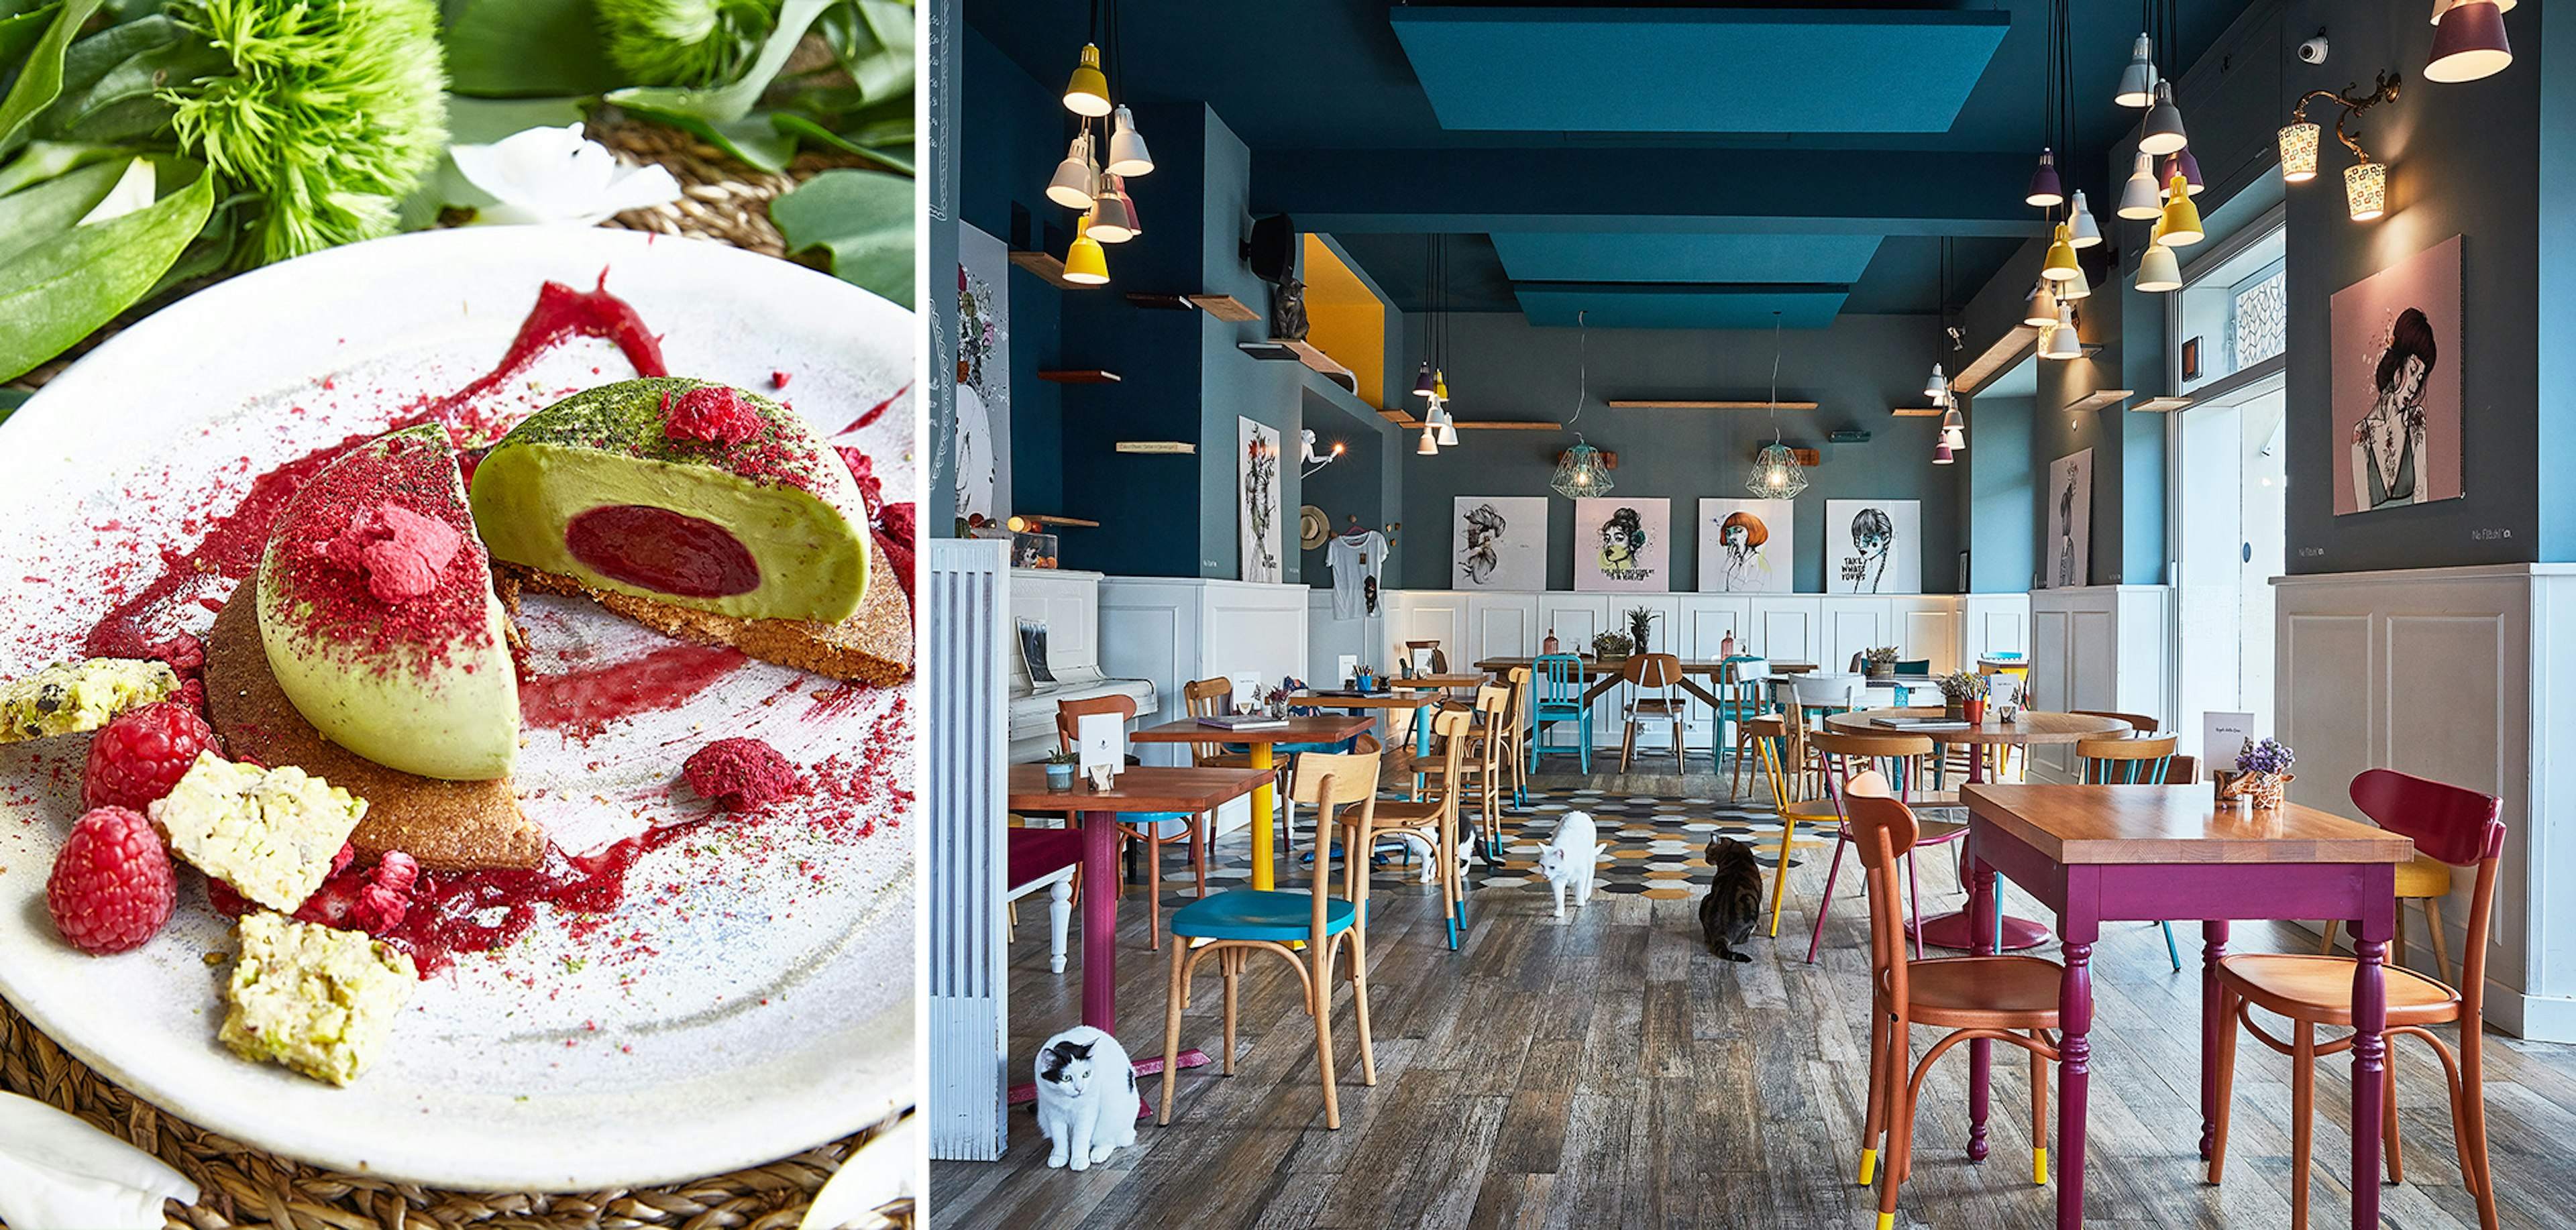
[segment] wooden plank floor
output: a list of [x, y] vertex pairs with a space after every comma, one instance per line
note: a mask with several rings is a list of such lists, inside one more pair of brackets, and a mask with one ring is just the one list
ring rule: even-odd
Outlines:
[[[1813, 856], [1794, 869], [1778, 940], [1756, 941], [1751, 965], [1717, 961], [1699, 943], [1694, 901], [1604, 895], [1556, 920], [1544, 883], [1480, 888], [1471, 900], [1471, 935], [1458, 953], [1445, 948], [1437, 893], [1379, 874], [1369, 939], [1378, 1085], [1361, 1087], [1347, 982], [1334, 1002], [1343, 1127], [1323, 1128], [1312, 1029], [1285, 969], [1256, 962], [1245, 979], [1236, 1076], [1207, 1068], [1181, 1073], [1172, 1125], [1139, 1124], [1139, 1145], [1084, 1173], [1049, 1169], [1032, 1114], [1018, 1110], [1002, 1162], [934, 1164], [930, 1224], [941, 1227], [1872, 1226], [1877, 1192], [1852, 1184], [1866, 1075], [1865, 918], [1853, 875], [1839, 883], [1818, 963], [1802, 960], [1827, 861]], [[2198, 1157], [2198, 927], [2180, 931], [2187, 971], [2172, 973], [2156, 927], [2114, 923], [2095, 956], [2097, 1006], [2086, 1203], [2091, 1224], [2269, 1228], [2289, 1225], [2288, 1063], [2250, 1040], [2242, 1044], [2227, 1182], [2208, 1186]], [[2030, 1184], [2027, 1064], [1998, 1054], [1989, 1164], [1966, 1163], [1965, 1049], [1944, 1057], [1925, 1093], [1914, 1173], [1901, 1192], [1899, 1226], [2054, 1226], [2054, 1189]], [[2576, 1176], [2566, 1162], [2576, 1131], [2576, 1047], [2521, 1043], [2489, 1031], [2487, 1103], [2504, 1225], [2576, 1227]], [[2418, 1042], [2396, 1045], [2407, 1182], [2382, 1197], [2388, 1226], [2476, 1226], [2474, 1203], [2460, 1186], [2440, 1066]], [[1043, 909], [1025, 910], [1011, 962], [1014, 1080], [1046, 1036], [1079, 1018], [1078, 950], [1064, 975], [1048, 973]], [[1145, 910], [1131, 889], [1120, 933], [1120, 1040], [1137, 1056], [1159, 1053], [1168, 955], [1145, 950]], [[2348, 1057], [2322, 1063], [2311, 1225], [2348, 1225]], [[1220, 986], [1209, 964], [1183, 1022], [1183, 1045], [1218, 1049]], [[2238, 926], [2234, 948], [2313, 952], [2314, 937], [2291, 927]], [[1961, 901], [1945, 854], [1923, 867], [1927, 913]], [[1532, 815], [1525, 819], [1541, 841], [1554, 819]]]

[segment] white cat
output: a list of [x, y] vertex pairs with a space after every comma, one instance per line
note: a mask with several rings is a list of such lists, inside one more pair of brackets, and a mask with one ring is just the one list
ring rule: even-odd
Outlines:
[[1036, 1061], [1037, 1114], [1042, 1133], [1051, 1143], [1047, 1166], [1085, 1170], [1092, 1164], [1107, 1161], [1118, 1147], [1135, 1144], [1140, 1101], [1130, 1057], [1113, 1037], [1091, 1026], [1077, 1026], [1053, 1036], [1042, 1046]]
[[1566, 892], [1571, 884], [1578, 908], [1587, 902], [1592, 890], [1596, 861], [1604, 847], [1596, 838], [1596, 826], [1590, 814], [1577, 811], [1567, 813], [1560, 823], [1550, 843], [1539, 854], [1538, 867], [1554, 891], [1556, 917], [1563, 917]]

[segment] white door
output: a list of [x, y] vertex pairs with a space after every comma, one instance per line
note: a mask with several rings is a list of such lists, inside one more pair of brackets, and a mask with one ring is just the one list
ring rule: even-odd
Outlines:
[[2282, 393], [2276, 386], [2228, 404], [2195, 406], [2180, 412], [2177, 599], [2179, 663], [2175, 724], [2182, 753], [2205, 757], [2235, 750], [2198, 748], [2201, 713], [2213, 711], [2251, 712], [2258, 733], [2271, 730], [2274, 657], [2271, 578], [2283, 573], [2285, 560], [2285, 485]]

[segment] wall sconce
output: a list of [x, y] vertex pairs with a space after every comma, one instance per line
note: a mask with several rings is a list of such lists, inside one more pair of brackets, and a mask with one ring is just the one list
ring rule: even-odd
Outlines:
[[2344, 92], [2317, 90], [2303, 96], [2294, 110], [2292, 122], [2277, 132], [2284, 181], [2297, 184], [2313, 178], [2317, 174], [2321, 128], [2306, 118], [2308, 104], [2321, 98], [2340, 106], [2334, 135], [2358, 160], [2344, 174], [2349, 215], [2355, 222], [2380, 218], [2385, 211], [2386, 164], [2374, 161], [2345, 127], [2347, 120], [2380, 103], [2396, 101], [2403, 78], [2383, 71], [2377, 74], [2373, 90], [2357, 95], [2349, 85]]
[[1317, 447], [1318, 437], [1313, 429], [1301, 429], [1301, 461], [1311, 467], [1301, 471], [1301, 479], [1310, 477], [1345, 454], [1346, 444], [1342, 442], [1335, 442], [1328, 453], [1319, 453]]

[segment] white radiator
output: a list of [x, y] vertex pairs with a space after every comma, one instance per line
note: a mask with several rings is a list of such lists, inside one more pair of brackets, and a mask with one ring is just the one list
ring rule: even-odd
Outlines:
[[1009, 624], [1007, 541], [928, 539], [921, 596], [929, 744], [923, 794], [928, 806], [929, 949], [927, 957], [930, 1156], [942, 1160], [998, 1160], [1006, 1146], [1005, 1096], [1008, 1065], [1006, 950], [1004, 938], [1007, 712], [1012, 639]]

